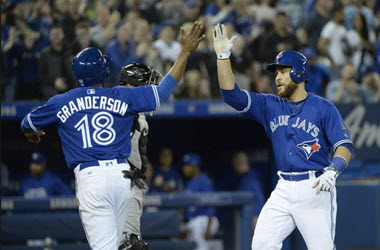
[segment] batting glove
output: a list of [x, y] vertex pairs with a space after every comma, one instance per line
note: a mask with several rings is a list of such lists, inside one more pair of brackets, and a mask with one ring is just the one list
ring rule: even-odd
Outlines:
[[228, 39], [228, 36], [227, 31], [224, 24], [220, 25], [221, 24], [217, 24], [214, 29], [214, 49], [217, 55], [217, 59], [229, 59], [233, 45], [234, 39], [235, 41], [236, 36], [234, 36], [230, 39]]
[[322, 191], [329, 192], [333, 190], [336, 184], [336, 180], [338, 175], [338, 171], [334, 168], [330, 167], [327, 167], [322, 175], [318, 178], [316, 182], [314, 183], [313, 188], [316, 188], [316, 193], [318, 194]]

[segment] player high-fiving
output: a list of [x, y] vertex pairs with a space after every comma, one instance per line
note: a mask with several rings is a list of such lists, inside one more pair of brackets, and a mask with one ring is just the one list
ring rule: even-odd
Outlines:
[[[235, 81], [229, 58], [234, 38], [229, 39], [224, 25], [217, 24], [214, 30], [214, 46], [217, 58], [218, 79], [224, 101], [244, 115], [257, 121], [262, 124], [272, 144], [280, 180], [260, 213], [253, 237], [252, 250], [281, 250], [282, 242], [297, 226], [300, 231], [309, 249], [318, 249], [331, 250], [335, 249], [334, 242], [336, 214], [336, 193], [335, 184], [337, 176], [345, 169], [350, 160], [353, 149], [352, 142], [343, 120], [335, 106], [330, 102], [321, 97], [305, 92], [305, 86], [309, 78], [309, 64], [305, 56], [295, 51], [283, 51], [278, 54], [274, 62], [268, 65], [267, 70], [276, 73], [276, 83], [278, 96], [253, 93], [245, 90], [241, 90]], [[331, 147], [334, 151], [334, 157], [329, 156]]]
[[131, 180], [123, 172], [132, 170], [126, 159], [131, 155], [131, 140], [130, 136], [131, 128], [136, 113], [157, 110], [160, 106], [160, 102], [169, 98], [183, 76], [188, 58], [204, 37], [202, 34], [203, 24], [196, 21], [190, 31], [182, 31], [182, 50], [175, 63], [169, 72], [158, 85], [150, 85], [132, 88], [119, 87], [109, 88], [104, 88], [105, 80], [108, 75], [111, 58], [104, 55], [96, 48], [91, 47], [83, 50], [74, 57], [72, 64], [72, 69], [79, 87], [60, 95], [53, 96], [43, 105], [28, 114], [21, 123], [22, 130], [31, 142], [38, 144], [41, 140], [40, 136], [44, 135], [43, 129], [49, 125], [56, 124], [62, 141], [62, 148], [68, 167], [74, 170], [77, 187], [76, 194], [79, 205], [79, 210], [90, 247], [95, 250], [106, 249], [118, 249], [127, 213], [128, 203], [132, 197]]

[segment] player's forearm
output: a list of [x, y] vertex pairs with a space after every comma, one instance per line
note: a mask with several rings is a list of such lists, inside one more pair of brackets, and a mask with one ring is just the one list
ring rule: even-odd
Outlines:
[[347, 164], [348, 165], [351, 159], [352, 154], [351, 153], [345, 146], [339, 146], [336, 150], [334, 156], [335, 157], [339, 156], [345, 159]]
[[182, 78], [187, 64], [188, 58], [190, 55], [190, 53], [182, 50], [179, 55], [177, 59], [171, 69], [170, 69], [168, 73], [172, 76], [174, 77], [174, 78], [178, 83]]
[[329, 167], [333, 167], [334, 168], [340, 173], [342, 173], [345, 169], [349, 163], [351, 159], [352, 154], [348, 148], [344, 146], [338, 146], [338, 147], [335, 152], [333, 159]]
[[233, 90], [235, 86], [235, 78], [233, 73], [232, 70], [231, 64], [229, 59], [225, 59], [227, 60], [217, 60], [217, 68], [219, 85], [221, 89], [228, 90]]

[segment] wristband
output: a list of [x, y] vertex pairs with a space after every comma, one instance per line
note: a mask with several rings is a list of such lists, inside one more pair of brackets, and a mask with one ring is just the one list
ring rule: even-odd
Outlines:
[[328, 167], [331, 168], [332, 168], [336, 169], [339, 174], [343, 172], [345, 169], [347, 164], [345, 159], [344, 158], [340, 156], [336, 156], [336, 158], [335, 156], [331, 162]]

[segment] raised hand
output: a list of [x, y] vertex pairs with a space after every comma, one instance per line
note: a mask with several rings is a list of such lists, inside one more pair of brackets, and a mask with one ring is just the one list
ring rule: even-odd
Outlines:
[[215, 26], [214, 31], [214, 49], [217, 55], [218, 60], [219, 59], [229, 59], [233, 45], [234, 39], [235, 41], [236, 36], [233, 36], [230, 40], [228, 37], [227, 31], [225, 26], [224, 24], [220, 25], [219, 23]]
[[202, 36], [202, 31], [204, 26], [202, 22], [195, 21], [190, 31], [187, 32], [182, 26], [181, 29], [181, 37], [182, 51], [188, 53], [188, 55], [189, 55], [194, 52], [197, 48], [201, 40], [202, 41], [205, 37], [204, 33]]

